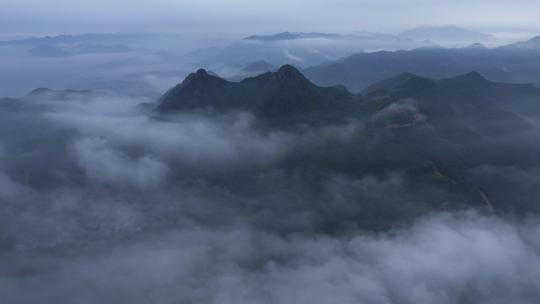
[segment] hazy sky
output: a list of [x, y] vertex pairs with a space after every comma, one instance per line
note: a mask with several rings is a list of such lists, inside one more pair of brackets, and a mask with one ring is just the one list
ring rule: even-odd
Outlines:
[[0, 35], [39, 34], [126, 31], [225, 32], [241, 35], [258, 32], [295, 31], [335, 31], [348, 32], [362, 30], [375, 30], [393, 32], [406, 28], [422, 25], [445, 24], [453, 24], [475, 28], [540, 28], [540, 1], [536, 0], [346, 0], [265, 0], [259, 1], [247, 0], [83, 0], [2, 0], [0, 11]]

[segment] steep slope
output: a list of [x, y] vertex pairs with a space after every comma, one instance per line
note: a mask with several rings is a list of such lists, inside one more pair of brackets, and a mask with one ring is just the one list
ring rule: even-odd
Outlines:
[[201, 69], [194, 73], [190, 74], [181, 84], [171, 89], [160, 98], [158, 108], [159, 111], [181, 110], [198, 108], [213, 107], [217, 108], [226, 107], [235, 107], [234, 103], [239, 101], [230, 96], [229, 92], [235, 89], [235, 84], [227, 81], [219, 77], [211, 75], [206, 71]]
[[[505, 152], [511, 150], [520, 151], [521, 161], [534, 161], [538, 158], [530, 151], [540, 152], [540, 145], [529, 139], [540, 136], [538, 125], [540, 118], [540, 90], [529, 84], [505, 84], [488, 81], [475, 71], [461, 76], [436, 81], [410, 74], [406, 74], [372, 85], [364, 91], [366, 103], [377, 104], [383, 102], [382, 108], [395, 110], [387, 123], [390, 128], [402, 131], [414, 126], [422, 126], [425, 132], [422, 134], [433, 133], [427, 138], [422, 139], [425, 147], [434, 146], [437, 140], [442, 140], [462, 155], [467, 155], [466, 159], [475, 163], [474, 158], [479, 159], [492, 157], [491, 161], [503, 163], [509, 161]], [[411, 140], [420, 140], [420, 137], [415, 137]], [[450, 151], [445, 155], [451, 155]]]

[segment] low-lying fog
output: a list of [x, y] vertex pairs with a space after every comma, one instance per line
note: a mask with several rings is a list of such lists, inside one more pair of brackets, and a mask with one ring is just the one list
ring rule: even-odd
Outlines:
[[[399, 170], [382, 175], [373, 175], [359, 167], [353, 176], [304, 158], [342, 161], [355, 155], [347, 147], [360, 141], [369, 150], [368, 141], [363, 139], [364, 121], [353, 121], [342, 126], [306, 127], [294, 131], [258, 129], [255, 118], [244, 112], [215, 117], [199, 114], [186, 114], [162, 119], [145, 113], [138, 104], [153, 100], [113, 95], [99, 95], [59, 101], [44, 98], [16, 105], [1, 104], [0, 117], [0, 261], [0, 294], [6, 303], [390, 303], [535, 303], [540, 296], [540, 220], [532, 214], [516, 217], [462, 210], [458, 212], [431, 212], [406, 188], [407, 176]], [[521, 187], [527, 198], [515, 197], [532, 203], [539, 199], [540, 168], [501, 167], [488, 165], [471, 168], [472, 175], [488, 177]], [[437, 189], [423, 189], [423, 195]]]

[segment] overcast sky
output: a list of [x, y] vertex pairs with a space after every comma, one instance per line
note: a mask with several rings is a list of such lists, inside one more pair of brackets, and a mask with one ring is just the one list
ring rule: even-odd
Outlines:
[[320, 0], [192, 0], [1, 0], [0, 15], [0, 35], [44, 34], [94, 32], [129, 31], [216, 32], [243, 35], [253, 33], [268, 33], [288, 30], [293, 31], [328, 31], [349, 32], [363, 30], [393, 32], [421, 25], [452, 24], [474, 28], [540, 28], [540, 0]]

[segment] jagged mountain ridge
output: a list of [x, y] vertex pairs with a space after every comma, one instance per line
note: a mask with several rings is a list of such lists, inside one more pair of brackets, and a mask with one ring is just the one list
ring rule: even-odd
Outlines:
[[170, 90], [160, 98], [156, 111], [163, 113], [181, 110], [204, 109], [211, 109], [216, 111], [237, 110], [251, 111], [261, 118], [268, 120], [277, 120], [294, 117], [299, 119], [312, 115], [340, 117], [349, 112], [354, 112], [359, 106], [361, 97], [351, 94], [344, 88], [339, 86], [331, 87], [320, 87], [313, 84], [307, 79], [293, 66], [285, 65], [275, 72], [268, 72], [255, 77], [247, 78], [239, 82], [232, 82], [210, 75], [202, 69], [190, 75], [180, 84]]
[[269, 72], [237, 82], [232, 82], [209, 74], [203, 69], [189, 75], [182, 83], [174, 87], [161, 97], [156, 110], [162, 113], [172, 111], [208, 108], [219, 111], [234, 110], [242, 110], [251, 111], [263, 116], [302, 114], [332, 110], [345, 111], [363, 109], [367, 103], [381, 103], [380, 100], [413, 98], [422, 101], [427, 99], [431, 103], [442, 103], [439, 107], [462, 105], [481, 105], [485, 107], [502, 107], [525, 114], [540, 112], [536, 100], [540, 100], [540, 92], [535, 86], [528, 84], [506, 84], [489, 81], [477, 72], [472, 72], [455, 77], [439, 80], [435, 80], [410, 73], [404, 73], [371, 85], [359, 94], [354, 94], [339, 86], [331, 87], [319, 87], [308, 80], [293, 66], [285, 65], [276, 72]]
[[[439, 162], [461, 160], [464, 152], [469, 148], [467, 160], [489, 154], [494, 162], [504, 161], [504, 153], [481, 153], [484, 146], [496, 146], [504, 151], [509, 140], [522, 136], [540, 135], [535, 121], [540, 121], [540, 91], [532, 85], [522, 84], [505, 84], [490, 81], [475, 72], [440, 80], [435, 80], [408, 73], [402, 74], [373, 85], [360, 94], [355, 95], [340, 87], [325, 88], [314, 85], [292, 66], [284, 66], [274, 73], [267, 73], [236, 83], [212, 76], [201, 70], [191, 75], [181, 84], [168, 91], [160, 100], [156, 110], [162, 115], [179, 111], [209, 109], [219, 112], [234, 110], [250, 111], [263, 121], [272, 122], [274, 126], [283, 127], [293, 124], [304, 123], [323, 125], [355, 119], [364, 119], [372, 136], [385, 138], [380, 148], [386, 150], [393, 146], [404, 153], [395, 160], [385, 160], [389, 163], [406, 163], [435, 158]], [[536, 144], [529, 144], [522, 161], [535, 161], [536, 157], [531, 151], [540, 151]], [[399, 144], [406, 139], [406, 145]]]

